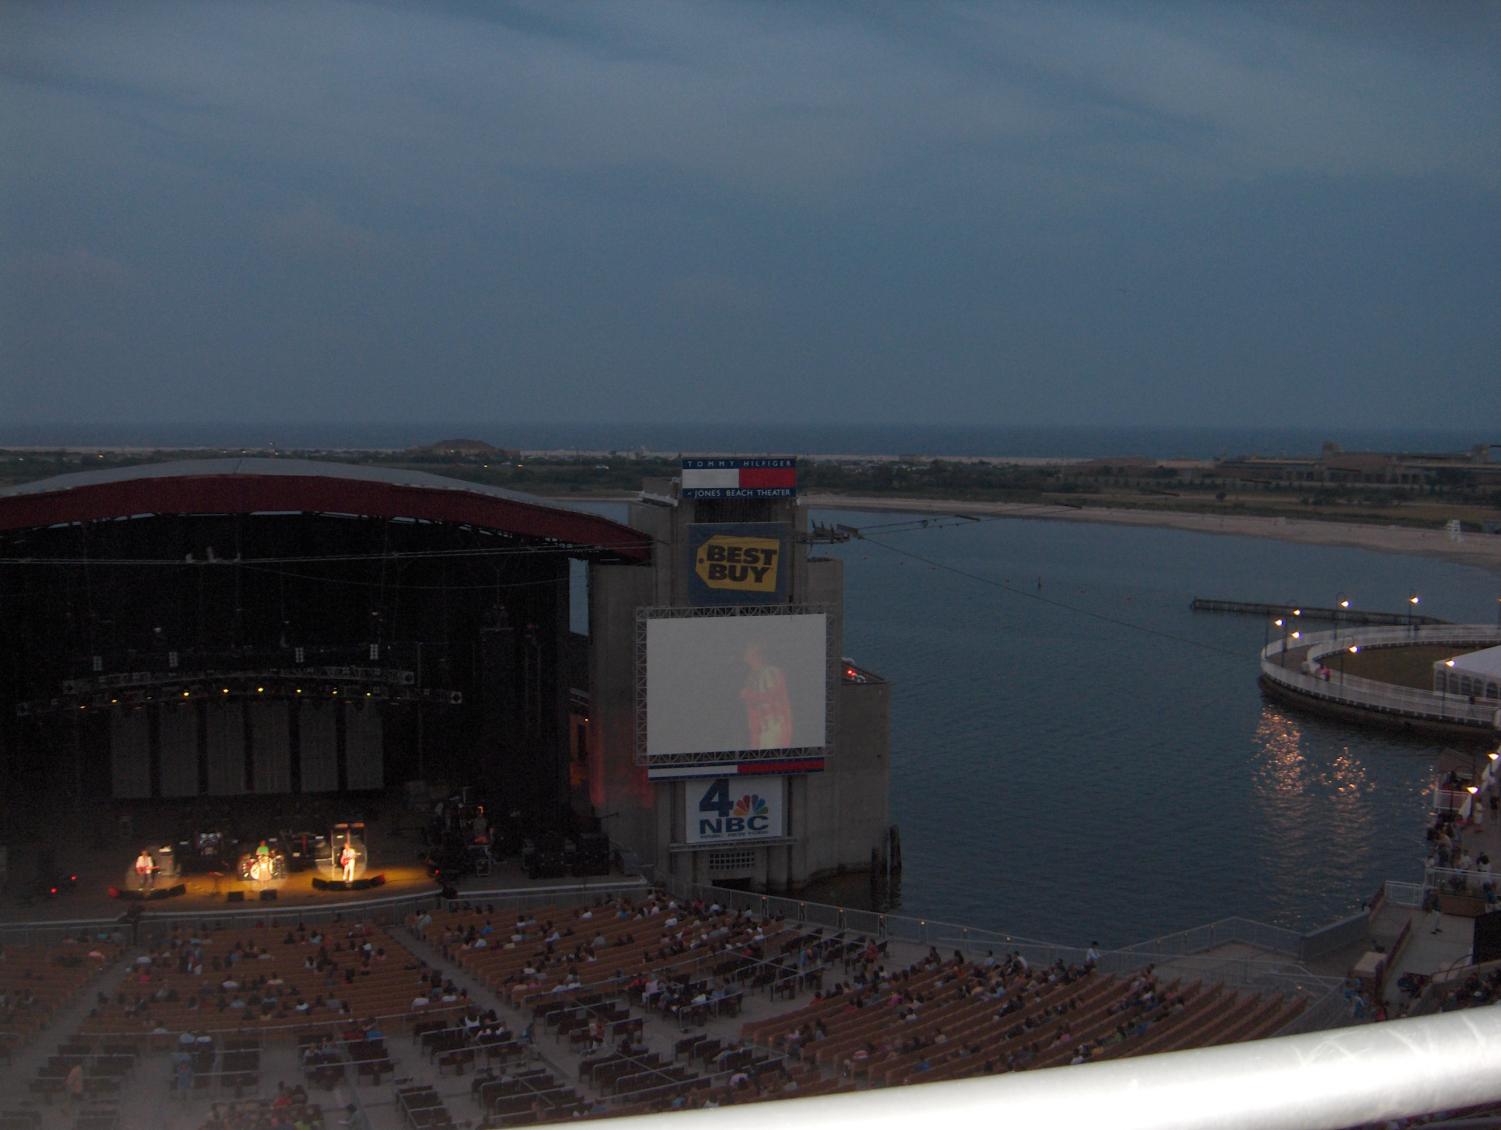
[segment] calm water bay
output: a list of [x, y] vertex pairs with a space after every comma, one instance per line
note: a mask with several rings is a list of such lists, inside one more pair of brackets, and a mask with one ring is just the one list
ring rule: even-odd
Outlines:
[[[1358, 607], [1399, 611], [1415, 589], [1425, 613], [1458, 622], [1495, 622], [1501, 574], [1430, 558], [1162, 529], [1011, 519], [884, 533], [877, 529], [909, 516], [817, 510], [815, 520], [866, 528], [867, 538], [816, 550], [845, 560], [845, 654], [891, 682], [892, 815], [903, 836], [902, 912], [1054, 941], [1125, 944], [1236, 913], [1294, 929], [1317, 926], [1353, 911], [1387, 879], [1420, 878], [1427, 787], [1438, 742], [1328, 721], [1263, 700], [1257, 685], [1257, 653], [1268, 629], [1260, 618], [1190, 612], [1193, 596], [1331, 606], [1342, 593]], [[624, 519], [625, 506], [600, 503], [586, 508]]]
[[[1043, 521], [1006, 520], [881, 535], [827, 549], [846, 561], [845, 653], [890, 680], [892, 691], [892, 810], [904, 838], [903, 911], [1051, 940], [1126, 943], [1236, 913], [1291, 927], [1317, 925], [1353, 910], [1387, 878], [1415, 879], [1420, 873], [1425, 795], [1436, 743], [1324, 721], [1262, 700], [1256, 684], [1256, 656], [1266, 629], [1259, 618], [1190, 612], [1192, 596], [1332, 605], [1340, 592], [1362, 607], [1400, 609], [1414, 588], [1428, 614], [1476, 623], [1494, 619], [1501, 576], [1433, 559], [1185, 532]], [[890, 515], [823, 512], [816, 517], [862, 527], [890, 523]]]

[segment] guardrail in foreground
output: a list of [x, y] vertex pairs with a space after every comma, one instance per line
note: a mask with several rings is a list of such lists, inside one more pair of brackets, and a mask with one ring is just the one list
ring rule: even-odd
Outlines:
[[[1330, 1130], [1501, 1101], [1501, 1009], [1484, 1008], [1223, 1046], [934, 1084], [801, 1099], [776, 1106], [775, 1121], [789, 1130], [905, 1130], [918, 1125], [946, 1130], [993, 1124], [1123, 1130]], [[769, 1109], [757, 1104], [674, 1114], [674, 1120], [724, 1130], [760, 1130]], [[636, 1116], [621, 1121], [656, 1126], [661, 1116]]]

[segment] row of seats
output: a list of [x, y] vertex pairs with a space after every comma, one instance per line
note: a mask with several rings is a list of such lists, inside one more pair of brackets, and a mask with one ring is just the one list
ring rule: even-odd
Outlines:
[[85, 987], [116, 963], [123, 948], [119, 942], [85, 939], [69, 939], [58, 944], [0, 945], [0, 1058], [8, 1059], [15, 1049], [22, 1046], [45, 1027], [59, 1009], [72, 1002]]
[[[281, 927], [258, 926], [209, 932], [191, 940], [184, 937], [133, 969], [113, 996], [102, 994], [79, 1030], [83, 1036], [154, 1035], [165, 1048], [178, 1032], [243, 1032], [249, 1030], [289, 1037], [302, 1027], [352, 1017], [408, 1018], [423, 1013], [452, 1013], [463, 1006], [460, 1000], [443, 1002], [420, 963], [401, 942], [379, 927], [342, 925], [315, 945], [316, 930], [300, 937]], [[184, 945], [204, 954], [203, 974], [182, 971], [181, 955]], [[385, 951], [383, 960], [363, 961], [357, 945]], [[332, 966], [322, 971], [306, 968], [322, 951]], [[262, 999], [274, 993], [278, 1003], [268, 1011], [262, 1009]], [[226, 960], [231, 951], [245, 956], [232, 964]], [[239, 988], [222, 989], [225, 978], [237, 983]], [[419, 994], [429, 1000], [427, 1005], [413, 1006]], [[243, 1002], [243, 1008], [224, 1007], [237, 998]], [[218, 970], [210, 969], [210, 957], [218, 958]], [[262, 979], [276, 983], [257, 988]], [[309, 1007], [298, 1010], [299, 999]]]
[[882, 980], [880, 991], [869, 988], [816, 1000], [796, 1011], [744, 1025], [743, 1038], [878, 1086], [958, 1078], [989, 1071], [1048, 1066], [1261, 1038], [1284, 1028], [1307, 1005], [1301, 996], [1228, 991], [1222, 986], [1158, 985], [1149, 973], [1130, 979], [1083, 970], [1024, 969], [1019, 963], [1002, 971], [1003, 997], [992, 993], [997, 971], [955, 959], [943, 963], [932, 954], [928, 960]]

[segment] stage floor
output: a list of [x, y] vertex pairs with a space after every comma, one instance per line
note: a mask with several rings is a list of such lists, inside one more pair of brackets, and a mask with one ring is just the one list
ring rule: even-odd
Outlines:
[[[315, 890], [313, 880], [331, 878], [327, 867], [291, 873], [284, 879], [245, 881], [228, 874], [192, 873], [156, 883], [156, 897], [143, 900], [135, 893], [139, 885], [133, 866], [141, 841], [114, 836], [106, 847], [88, 849], [71, 847], [79, 841], [63, 836], [57, 849], [58, 874], [77, 874], [75, 887], [53, 897], [29, 896], [13, 876], [0, 905], [0, 922], [11, 923], [117, 918], [135, 905], [150, 913], [223, 911], [249, 913], [274, 907], [333, 906], [438, 892], [439, 886], [428, 874], [422, 859], [423, 839], [414, 825], [393, 821], [370, 829], [365, 839], [371, 861], [357, 874], [366, 881], [382, 875], [385, 881], [378, 886], [352, 890]], [[621, 882], [622, 874], [584, 878], [529, 879], [518, 858], [494, 862], [489, 876], [470, 876], [456, 884], [458, 891], [515, 891], [564, 885], [608, 885]], [[274, 900], [262, 900], [262, 891], [275, 891]], [[242, 901], [228, 901], [230, 892], [240, 892]], [[162, 896], [180, 885], [185, 889], [181, 894]]]

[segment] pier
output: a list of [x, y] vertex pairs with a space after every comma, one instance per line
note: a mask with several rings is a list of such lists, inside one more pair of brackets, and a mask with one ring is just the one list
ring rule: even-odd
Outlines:
[[1286, 615], [1295, 607], [1303, 620], [1316, 620], [1342, 624], [1381, 626], [1438, 625], [1449, 623], [1439, 618], [1402, 612], [1389, 612], [1292, 604], [1276, 604], [1195, 597], [1190, 604], [1193, 611], [1229, 613], [1273, 618]]

